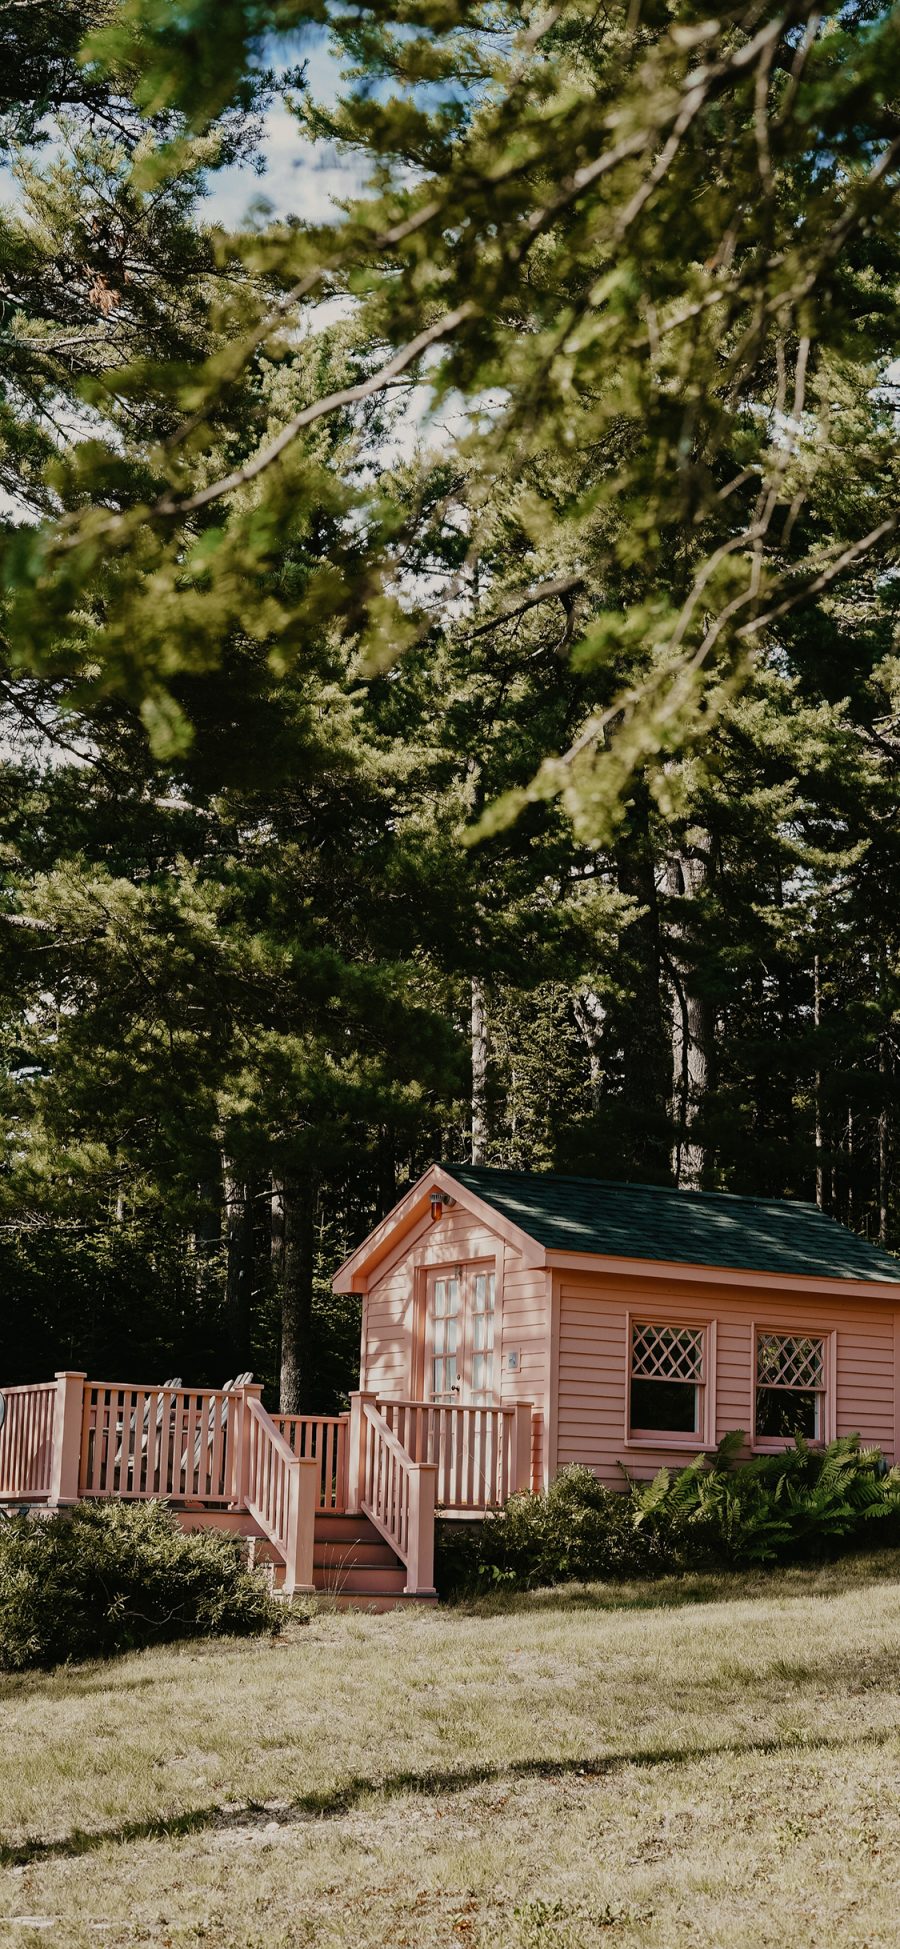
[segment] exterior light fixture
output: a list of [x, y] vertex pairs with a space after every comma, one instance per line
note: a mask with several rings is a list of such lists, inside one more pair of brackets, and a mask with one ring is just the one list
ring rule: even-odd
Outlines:
[[450, 1194], [436, 1187], [430, 1194], [430, 1209], [432, 1221], [438, 1221], [441, 1217], [444, 1209], [448, 1209], [456, 1204], [456, 1199]]

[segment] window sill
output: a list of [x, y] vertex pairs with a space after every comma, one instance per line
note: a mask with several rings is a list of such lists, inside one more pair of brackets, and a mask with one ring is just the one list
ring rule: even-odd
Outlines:
[[[783, 1453], [794, 1447], [794, 1436], [752, 1439], [750, 1443], [751, 1453], [761, 1455], [767, 1455]], [[813, 1452], [823, 1452], [828, 1444], [822, 1437], [803, 1437], [806, 1447]]]
[[703, 1452], [716, 1444], [706, 1441], [701, 1433], [688, 1434], [669, 1432], [655, 1432], [640, 1431], [627, 1434], [625, 1438], [625, 1448], [644, 1449], [682, 1449], [694, 1453]]

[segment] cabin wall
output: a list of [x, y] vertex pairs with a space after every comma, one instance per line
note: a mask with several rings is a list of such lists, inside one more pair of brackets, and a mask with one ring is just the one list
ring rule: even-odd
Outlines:
[[895, 1338], [900, 1344], [900, 1304], [868, 1299], [855, 1288], [852, 1297], [813, 1297], [751, 1285], [737, 1287], [677, 1281], [668, 1292], [659, 1280], [556, 1274], [554, 1320], [557, 1407], [550, 1421], [550, 1474], [572, 1462], [586, 1464], [610, 1487], [623, 1486], [622, 1461], [633, 1476], [648, 1477], [663, 1465], [679, 1467], [690, 1457], [683, 1446], [630, 1444], [626, 1441], [627, 1317], [644, 1309], [655, 1319], [687, 1324], [714, 1322], [715, 1439], [734, 1429], [751, 1430], [755, 1379], [754, 1327], [837, 1334], [832, 1422], [838, 1435], [859, 1432], [866, 1443], [877, 1444], [893, 1460], [900, 1435]]
[[436, 1224], [427, 1216], [416, 1232], [406, 1237], [397, 1255], [386, 1263], [380, 1277], [373, 1279], [363, 1302], [360, 1387], [392, 1398], [423, 1397], [424, 1300], [422, 1274], [427, 1269], [493, 1259], [498, 1273], [495, 1333], [497, 1387], [502, 1401], [530, 1400], [536, 1410], [534, 1426], [534, 1467], [542, 1469], [543, 1433], [549, 1374], [549, 1282], [547, 1273], [527, 1268], [522, 1257], [482, 1221], [457, 1205], [445, 1213]]

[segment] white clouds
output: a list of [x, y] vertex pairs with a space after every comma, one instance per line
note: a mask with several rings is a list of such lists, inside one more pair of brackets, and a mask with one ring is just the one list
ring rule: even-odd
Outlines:
[[332, 145], [312, 144], [302, 133], [297, 122], [284, 105], [278, 102], [267, 114], [263, 146], [265, 172], [257, 177], [250, 168], [236, 166], [214, 173], [205, 210], [210, 218], [229, 227], [239, 227], [254, 198], [264, 197], [277, 218], [295, 217], [314, 224], [340, 221], [339, 199], [361, 193], [367, 173], [361, 159], [340, 156]]

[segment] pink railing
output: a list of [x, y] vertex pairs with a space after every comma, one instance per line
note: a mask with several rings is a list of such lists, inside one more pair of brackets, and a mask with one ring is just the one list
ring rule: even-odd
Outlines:
[[407, 1570], [406, 1590], [410, 1595], [433, 1592], [435, 1469], [431, 1465], [414, 1461], [391, 1429], [375, 1400], [362, 1395], [353, 1397], [358, 1406], [351, 1422], [351, 1447], [357, 1446], [359, 1507], [402, 1560]]
[[318, 1507], [321, 1511], [337, 1514], [347, 1509], [347, 1466], [349, 1415], [337, 1416], [272, 1416], [275, 1425], [295, 1455], [302, 1459], [315, 1461], [318, 1466]]
[[313, 1588], [313, 1549], [317, 1483], [317, 1465], [297, 1457], [256, 1396], [247, 1396], [246, 1460], [241, 1463], [244, 1471], [244, 1500], [247, 1508], [285, 1562], [284, 1590], [286, 1595]]
[[514, 1403], [502, 1406], [448, 1405], [378, 1398], [378, 1407], [393, 1435], [413, 1461], [436, 1465], [436, 1494], [438, 1507], [453, 1510], [479, 1510], [502, 1506], [514, 1492], [531, 1486], [531, 1403]]
[[230, 1417], [239, 1409], [237, 1397], [224, 1390], [120, 1386], [86, 1382], [84, 1390], [79, 1492], [84, 1497], [116, 1496], [127, 1499], [171, 1498], [228, 1505], [233, 1499]]
[[54, 1415], [58, 1387], [53, 1383], [5, 1389], [6, 1415], [0, 1434], [0, 1499], [48, 1499], [51, 1485]]
[[526, 1402], [497, 1406], [447, 1405], [353, 1393], [350, 1416], [269, 1416], [260, 1404], [260, 1388], [245, 1381], [220, 1389], [128, 1386], [88, 1381], [82, 1372], [64, 1371], [52, 1383], [6, 1390], [6, 1422], [0, 1433], [0, 1500], [23, 1499], [60, 1507], [84, 1497], [159, 1498], [202, 1507], [248, 1511], [285, 1563], [285, 1593], [312, 1589], [316, 1512], [366, 1514], [406, 1567], [409, 1594], [432, 1592], [435, 1509], [472, 1514], [502, 1505], [510, 1495], [531, 1485], [532, 1409]]

